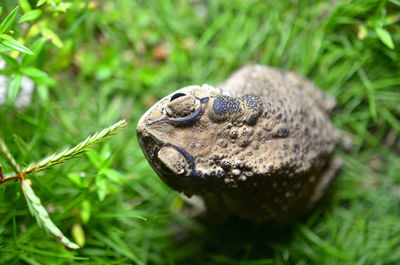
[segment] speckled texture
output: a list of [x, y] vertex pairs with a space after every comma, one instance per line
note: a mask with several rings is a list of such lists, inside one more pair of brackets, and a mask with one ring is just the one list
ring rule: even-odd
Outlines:
[[206, 85], [185, 87], [162, 99], [143, 115], [136, 127], [140, 144], [146, 157], [156, 172], [169, 186], [190, 196], [194, 194], [202, 195], [209, 209], [217, 213], [226, 212], [260, 222], [272, 220], [282, 223], [289, 223], [311, 208], [320, 198], [341, 167], [341, 160], [333, 156], [333, 151], [339, 143], [349, 147], [350, 141], [333, 126], [329, 119], [329, 114], [336, 105], [335, 99], [323, 92], [309, 81], [299, 75], [266, 66], [251, 65], [244, 67], [237, 71], [224, 83], [216, 87]]

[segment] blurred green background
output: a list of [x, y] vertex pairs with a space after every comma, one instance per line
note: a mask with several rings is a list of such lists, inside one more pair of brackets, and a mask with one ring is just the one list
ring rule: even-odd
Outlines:
[[[247, 0], [212, 0], [207, 1], [185, 0], [117, 0], [113, 1], [55, 0], [2, 0], [2, 21], [16, 6], [20, 6], [15, 21], [5, 33], [33, 51], [35, 55], [27, 55], [0, 44], [0, 53], [7, 64], [0, 73], [10, 79], [2, 86], [8, 89], [8, 97], [0, 107], [0, 133], [20, 165], [27, 165], [67, 146], [73, 146], [89, 135], [123, 118], [130, 122], [128, 127], [93, 150], [61, 165], [28, 177], [32, 180], [34, 189], [54, 221], [68, 237], [85, 245], [78, 251], [68, 251], [37, 225], [30, 215], [18, 183], [0, 186], [0, 264], [358, 264], [400, 264], [400, 60], [400, 2], [396, 0], [343, 0], [339, 1], [283, 0], [269, 1]], [[337, 153], [345, 159], [345, 166], [324, 203], [310, 215], [289, 228], [273, 231], [267, 227], [256, 229], [237, 219], [221, 228], [210, 228], [185, 215], [185, 206], [178, 194], [162, 183], [147, 163], [137, 142], [135, 126], [141, 115], [160, 98], [183, 86], [206, 83], [215, 84], [227, 78], [230, 73], [246, 63], [259, 63], [287, 69], [304, 75], [338, 99], [339, 107], [333, 118], [335, 125], [351, 134], [356, 147], [349, 154]], [[29, 75], [35, 84], [30, 105], [15, 108], [14, 99], [20, 89], [19, 82], [22, 75]], [[1, 157], [3, 171], [12, 172]]]

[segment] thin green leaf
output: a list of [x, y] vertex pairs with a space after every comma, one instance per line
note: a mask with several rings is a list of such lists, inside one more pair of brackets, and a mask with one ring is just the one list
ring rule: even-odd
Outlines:
[[101, 170], [101, 174], [102, 173], [110, 180], [116, 183], [122, 183], [124, 179], [123, 174], [122, 174], [118, 171], [110, 168], [106, 168], [106, 169]]
[[10, 77], [15, 71], [11, 69], [0, 69], [0, 75], [4, 75]]
[[390, 2], [396, 5], [400, 6], [400, 1], [396, 0], [389, 0]]
[[26, 13], [32, 10], [32, 9], [28, 0], [18, 0], [19, 4], [21, 7], [24, 13]]
[[5, 32], [11, 25], [15, 19], [17, 13], [19, 8], [19, 6], [18, 6], [13, 10], [12, 10], [1, 24], [0, 27], [0, 34]]
[[46, 41], [45, 38], [40, 38], [34, 42], [30, 47], [30, 50], [35, 54], [31, 55], [24, 54], [22, 58], [21, 65], [22, 66], [28, 66], [34, 63], [43, 48], [44, 45]]
[[39, 0], [37, 4], [36, 3], [36, 7], [39, 7], [47, 2], [47, 0]]
[[67, 176], [69, 180], [79, 187], [82, 187], [82, 179], [80, 175], [76, 173], [68, 173]]
[[36, 68], [32, 67], [22, 68], [21, 71], [22, 73], [28, 76], [36, 82], [34, 83], [39, 83], [37, 84], [52, 86], [56, 84], [55, 80], [49, 77], [48, 77], [47, 73], [44, 72]]
[[306, 226], [301, 224], [300, 228], [300, 232], [304, 235], [303, 236], [309, 240], [317, 246], [321, 248], [325, 253], [329, 255], [333, 255], [340, 259], [345, 260], [349, 257], [346, 256], [347, 253], [331, 245], [323, 240], [316, 234]]
[[36, 91], [37, 89], [38, 95], [39, 97], [42, 102], [47, 103], [49, 102], [49, 90], [47, 86], [43, 85], [38, 85]]
[[16, 174], [18, 174], [20, 171], [21, 173], [20, 167], [12, 155], [7, 146], [1, 137], [0, 138], [0, 154], [4, 157], [7, 162], [13, 169]]
[[376, 27], [375, 30], [376, 33], [379, 38], [388, 48], [393, 49], [394, 49], [394, 44], [391, 36], [389, 32], [385, 29], [380, 27]]
[[21, 23], [34, 20], [38, 18], [42, 13], [43, 12], [39, 9], [34, 9], [36, 10], [32, 10], [26, 13], [19, 19], [18, 23]]
[[0, 34], [0, 39], [7, 40], [14, 40], [12, 37], [6, 34]]
[[400, 134], [400, 123], [399, 119], [390, 112], [387, 108], [383, 107], [382, 106], [379, 110], [380, 113], [383, 117], [392, 127], [396, 132]]
[[78, 245], [70, 241], [53, 222], [50, 218], [48, 213], [44, 207], [41, 203], [40, 199], [35, 194], [31, 187], [31, 180], [25, 180], [20, 182], [21, 184], [24, 196], [27, 202], [30, 212], [35, 218], [39, 226], [43, 228], [59, 240], [62, 244], [68, 248], [73, 249], [79, 249]]
[[84, 200], [81, 204], [80, 216], [83, 223], [86, 224], [90, 220], [91, 214], [91, 205], [89, 200]]
[[24, 46], [15, 40], [13, 39], [11, 40], [2, 40], [0, 41], [0, 45], [2, 45], [4, 46], [20, 52], [32, 55], [34, 54], [30, 49]]
[[20, 89], [20, 85], [22, 76], [21, 74], [17, 74], [12, 80], [9, 85], [8, 91], [7, 94], [8, 102], [10, 105], [13, 104], [18, 94]]
[[85, 233], [81, 224], [75, 223], [77, 224], [74, 224], [71, 230], [71, 233], [74, 239], [80, 247], [83, 247], [85, 244]]
[[372, 119], [375, 121], [377, 121], [377, 115], [375, 99], [374, 90], [372, 85], [368, 77], [362, 68], [360, 68], [360, 70], [358, 72], [360, 79], [365, 87], [367, 92], [368, 98], [369, 107]]
[[28, 67], [21, 69], [21, 72], [26, 75], [32, 78], [46, 78], [48, 77], [46, 73], [36, 68], [32, 67]]
[[2, 10], [3, 10], [2, 6], [0, 6], [0, 16], [2, 14]]
[[50, 29], [46, 27], [41, 27], [40, 30], [42, 35], [46, 38], [50, 40], [55, 46], [59, 48], [63, 47], [63, 43], [62, 42], [56, 34]]
[[29, 255], [23, 254], [22, 253], [18, 255], [19, 258], [24, 261], [28, 264], [33, 265], [41, 265], [41, 264], [37, 262], [34, 258], [27, 256]]
[[79, 257], [71, 255], [73, 254], [68, 253], [64, 254], [60, 254], [59, 252], [54, 252], [41, 249], [38, 249], [30, 247], [25, 244], [17, 244], [16, 247], [17, 249], [24, 250], [25, 253], [33, 253], [38, 254], [42, 256], [52, 257], [65, 259], [78, 260], [89, 260], [89, 258], [83, 257]]
[[137, 264], [143, 264], [135, 254], [128, 247], [125, 243], [120, 240], [116, 239], [116, 237], [114, 237], [110, 236], [110, 232], [104, 233], [105, 232], [100, 232], [97, 230], [91, 230], [91, 235], [92, 235], [99, 240], [118, 253], [124, 256], [133, 261]]
[[18, 70], [19, 66], [19, 64], [17, 60], [5, 54], [1, 54], [2, 59], [3, 58], [7, 65], [8, 65], [15, 70]]
[[106, 179], [101, 176], [97, 176], [95, 181], [97, 194], [100, 201], [103, 201], [106, 196], [107, 190], [107, 184]]

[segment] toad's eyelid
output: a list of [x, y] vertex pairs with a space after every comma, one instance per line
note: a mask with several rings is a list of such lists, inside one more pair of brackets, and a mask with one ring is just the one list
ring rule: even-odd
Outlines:
[[187, 117], [180, 119], [171, 119], [167, 118], [166, 120], [167, 122], [178, 123], [183, 123], [187, 122], [192, 121], [198, 117], [202, 111], [202, 107], [200, 106], [194, 113]]
[[[201, 105], [194, 113], [187, 117], [180, 119], [171, 119], [167, 117], [165, 117], [159, 120], [157, 120], [146, 125], [149, 126], [162, 122], [165, 122], [176, 123], [176, 124], [188, 122], [195, 120], [201, 113], [203, 109]], [[209, 101], [209, 97], [201, 98], [196, 97], [196, 99], [200, 100], [201, 104], [204, 104], [208, 102]], [[164, 114], [165, 114], [164, 109], [163, 107], [162, 112]]]

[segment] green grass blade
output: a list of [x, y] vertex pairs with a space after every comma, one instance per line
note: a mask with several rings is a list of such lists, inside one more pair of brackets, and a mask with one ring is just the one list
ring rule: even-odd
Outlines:
[[15, 19], [16, 16], [19, 9], [19, 6], [18, 6], [11, 11], [0, 25], [0, 34], [4, 33], [12, 24]]
[[50, 218], [48, 213], [41, 203], [40, 199], [36, 195], [32, 189], [30, 180], [25, 180], [21, 182], [21, 184], [23, 193], [27, 203], [29, 207], [30, 212], [35, 218], [39, 226], [43, 228], [51, 234], [56, 238], [65, 246], [70, 249], [79, 249], [78, 245], [70, 241], [53, 222]]

